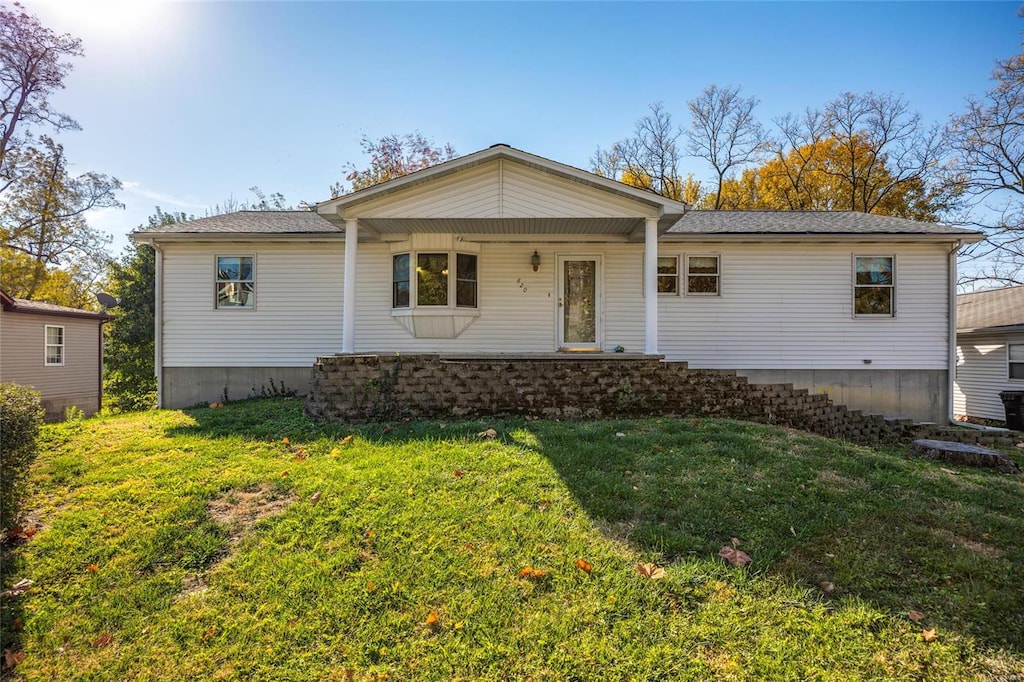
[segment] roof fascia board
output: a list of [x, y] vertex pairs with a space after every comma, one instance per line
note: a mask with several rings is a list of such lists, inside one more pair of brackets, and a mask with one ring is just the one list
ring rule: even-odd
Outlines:
[[984, 334], [1011, 333], [1024, 331], [1024, 323], [1010, 325], [1003, 325], [975, 328], [959, 328], [956, 330], [958, 335], [963, 334], [983, 333]]
[[344, 232], [332, 233], [268, 233], [246, 232], [217, 232], [207, 233], [185, 232], [135, 232], [128, 235], [131, 240], [138, 243], [159, 242], [231, 241], [292, 242], [296, 241], [313, 242], [333, 241], [344, 240]]
[[15, 305], [15, 306], [3, 308], [5, 312], [22, 314], [74, 318], [89, 319], [97, 321], [111, 320], [115, 317], [108, 314], [85, 311], [70, 311], [48, 310], [29, 308], [25, 308]]
[[711, 242], [715, 241], [732, 242], [780, 242], [805, 243], [809, 241], [820, 242], [873, 242], [877, 241], [892, 242], [904, 241], [911, 242], [971, 242], [983, 240], [983, 236], [959, 233], [943, 234], [919, 233], [902, 233], [898, 234], [886, 233], [804, 233], [797, 234], [787, 233], [667, 233], [661, 236], [661, 241], [688, 241]]

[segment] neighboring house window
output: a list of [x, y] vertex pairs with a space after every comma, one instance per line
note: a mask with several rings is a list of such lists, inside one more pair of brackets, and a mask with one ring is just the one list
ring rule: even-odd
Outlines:
[[1009, 379], [1024, 379], [1024, 344], [1008, 344], [1008, 351]]
[[216, 308], [253, 308], [255, 303], [254, 278], [254, 256], [216, 256]]
[[679, 294], [679, 259], [675, 256], [663, 257], [659, 256], [657, 260], [657, 290], [659, 294]]
[[720, 258], [716, 255], [687, 255], [686, 260], [686, 295], [720, 295]]
[[[392, 292], [392, 308], [448, 306], [454, 301], [455, 307], [476, 308], [478, 304], [478, 272], [476, 255], [451, 252], [428, 253], [428, 252], [397, 254], [393, 256]], [[455, 276], [451, 278], [449, 266], [453, 261], [456, 266]], [[415, 278], [411, 277], [410, 265], [416, 263]]]
[[859, 316], [894, 317], [895, 258], [891, 256], [854, 256], [854, 315]]
[[64, 327], [47, 325], [45, 328], [45, 365], [50, 366], [60, 366], [64, 365]]

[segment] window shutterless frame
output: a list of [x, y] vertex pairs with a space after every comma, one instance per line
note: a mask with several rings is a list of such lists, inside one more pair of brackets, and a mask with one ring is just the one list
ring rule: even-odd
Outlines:
[[426, 309], [441, 310], [457, 308], [475, 310], [479, 308], [478, 288], [479, 278], [479, 255], [455, 251], [424, 251], [405, 251], [392, 254], [392, 310], [403, 310]]
[[[657, 276], [657, 289], [659, 296], [676, 296], [681, 295], [682, 291], [680, 283], [682, 279], [682, 255], [678, 254], [658, 255]], [[644, 274], [646, 267], [646, 255], [642, 255], [641, 259], [640, 286], [642, 296], [646, 296], [643, 272]]]
[[56, 325], [46, 325], [44, 328], [44, 362], [45, 366], [64, 366], [65, 339], [65, 327]]
[[716, 297], [721, 295], [721, 256], [717, 254], [689, 254], [684, 254], [683, 259], [685, 263], [684, 292], [686, 296]]
[[853, 254], [851, 259], [852, 273], [852, 317], [859, 319], [892, 319], [896, 317], [896, 289], [898, 278], [896, 254], [876, 255], [867, 255]]
[[1024, 380], [1024, 343], [1006, 343], [1007, 370], [1007, 379], [1013, 381]]
[[255, 282], [256, 278], [256, 257], [254, 253], [244, 254], [214, 254], [214, 310], [256, 310]]

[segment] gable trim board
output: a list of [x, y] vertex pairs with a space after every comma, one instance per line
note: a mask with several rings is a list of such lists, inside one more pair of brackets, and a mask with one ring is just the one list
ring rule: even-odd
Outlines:
[[[665, 198], [507, 147], [497, 147], [319, 204], [315, 215], [232, 215], [215, 218], [206, 233], [203, 220], [134, 233], [133, 240], [151, 242], [158, 250], [158, 372], [206, 369], [226, 375], [231, 368], [310, 368], [317, 356], [341, 352], [548, 353], [558, 350], [559, 301], [558, 258], [565, 253], [601, 256], [603, 297], [594, 301], [604, 328], [598, 350], [655, 353], [699, 367], [800, 377], [813, 371], [812, 389], [857, 394], [856, 383], [870, 374], [884, 391], [891, 381], [880, 373], [899, 373], [900, 384], [940, 393], [943, 410], [927, 407], [929, 421], [946, 421], [951, 387], [935, 390], [936, 372], [952, 381], [954, 317], [951, 300], [956, 247], [981, 235], [943, 226], [882, 217], [820, 212], [745, 212], [707, 216]], [[416, 325], [392, 309], [393, 255], [424, 250], [478, 253], [477, 307], [440, 338], [417, 337]], [[881, 253], [896, 256], [896, 316], [867, 320], [853, 314], [853, 257]], [[720, 291], [718, 296], [643, 295], [656, 289], [658, 255], [720, 254]], [[229, 254], [234, 250], [259, 260], [254, 310], [218, 311], [210, 302], [212, 253]], [[422, 314], [458, 315], [454, 307]], [[541, 261], [537, 272], [530, 265], [535, 251]], [[898, 400], [885, 409], [904, 410]], [[927, 373], [920, 381], [906, 373]]]

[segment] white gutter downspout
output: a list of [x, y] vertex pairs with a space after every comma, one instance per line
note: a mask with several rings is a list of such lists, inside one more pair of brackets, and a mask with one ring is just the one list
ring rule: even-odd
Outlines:
[[162, 268], [163, 252], [154, 239], [149, 239], [148, 244], [155, 250], [155, 297], [154, 324], [155, 328], [154, 345], [155, 374], [157, 382], [157, 409], [163, 408], [162, 346], [162, 336], [163, 322], [162, 305], [163, 293]]
[[948, 361], [948, 373], [947, 420], [950, 424], [955, 423], [954, 414], [954, 385], [957, 359], [956, 346], [956, 311], [957, 267], [957, 253], [962, 244], [962, 240], [957, 240], [948, 254], [948, 336], [949, 340]]

